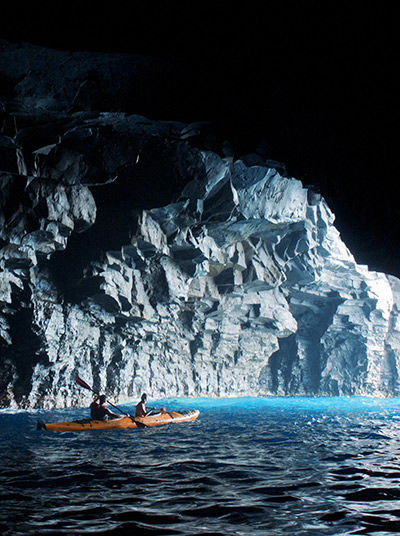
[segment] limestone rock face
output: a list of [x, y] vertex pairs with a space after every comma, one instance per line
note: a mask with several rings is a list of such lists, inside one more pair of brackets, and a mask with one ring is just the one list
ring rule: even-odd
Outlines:
[[[125, 401], [147, 391], [152, 397], [171, 396], [310, 395], [359, 395], [390, 396], [399, 394], [400, 346], [400, 281], [357, 264], [334, 226], [334, 216], [321, 196], [285, 173], [284, 165], [248, 155], [235, 159], [198, 148], [191, 140], [191, 127], [177, 122], [158, 122], [138, 115], [82, 110], [65, 112], [65, 105], [41, 114], [28, 98], [23, 83], [12, 99], [6, 101], [0, 148], [0, 407], [62, 407], [87, 402], [91, 395], [75, 386], [76, 374], [98, 389]], [[86, 84], [72, 100], [82, 103]], [[13, 113], [19, 127], [11, 129]], [[20, 112], [6, 111], [16, 105]]]

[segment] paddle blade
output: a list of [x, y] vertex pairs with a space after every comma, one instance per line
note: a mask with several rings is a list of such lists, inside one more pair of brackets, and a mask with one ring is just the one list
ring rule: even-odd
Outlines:
[[83, 380], [79, 377], [75, 377], [77, 378], [75, 380], [78, 385], [91, 391], [93, 391], [93, 389]]
[[129, 416], [134, 423], [136, 423], [137, 427], [140, 428], [146, 428], [149, 426], [144, 423], [136, 419], [136, 417], [132, 415], [129, 415]]

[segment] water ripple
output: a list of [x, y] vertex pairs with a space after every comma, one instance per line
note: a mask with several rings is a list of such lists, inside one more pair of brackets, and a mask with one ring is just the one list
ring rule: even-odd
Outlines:
[[[195, 423], [158, 428], [83, 434], [36, 432], [36, 418], [47, 420], [66, 420], [83, 416], [79, 410], [27, 413], [0, 413], [0, 502], [0, 532], [6, 536], [61, 535], [120, 535], [135, 531], [142, 535], [277, 536], [289, 535], [387, 534], [400, 532], [400, 418], [400, 402], [359, 399], [247, 399], [243, 401], [198, 401], [202, 413]], [[162, 403], [178, 409], [198, 406], [192, 401], [176, 400]]]

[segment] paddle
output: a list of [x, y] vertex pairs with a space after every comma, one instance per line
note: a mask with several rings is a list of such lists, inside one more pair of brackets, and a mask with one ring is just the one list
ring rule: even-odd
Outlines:
[[[138, 427], [147, 427], [147, 425], [141, 422], [136, 420], [135, 417], [127, 413], [122, 410], [117, 406], [108, 401], [106, 402], [121, 413], [129, 417], [135, 422]], [[83, 380], [79, 377], [77, 376], [75, 380], [78, 385], [86, 389], [91, 391], [99, 397], [99, 393], [97, 392], [91, 387]]]

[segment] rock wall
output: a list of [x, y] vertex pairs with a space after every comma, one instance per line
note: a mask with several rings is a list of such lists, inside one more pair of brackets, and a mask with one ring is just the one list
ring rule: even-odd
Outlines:
[[198, 148], [191, 140], [192, 127], [176, 122], [160, 122], [118, 112], [48, 110], [44, 114], [19, 97], [6, 99], [0, 150], [0, 407], [62, 407], [86, 402], [90, 395], [74, 385], [77, 374], [97, 389], [124, 400], [146, 391], [152, 396], [323, 395], [360, 395], [389, 396], [399, 394], [400, 319], [400, 280], [357, 265], [334, 226], [334, 216], [321, 195], [285, 174], [284, 166], [251, 154], [235, 159]]

